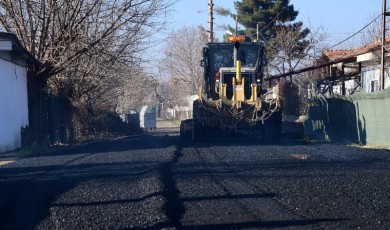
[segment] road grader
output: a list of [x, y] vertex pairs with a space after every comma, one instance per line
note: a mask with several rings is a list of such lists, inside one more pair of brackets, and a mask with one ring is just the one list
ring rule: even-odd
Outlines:
[[[277, 92], [270, 90], [263, 89], [263, 78], [266, 61], [265, 48], [262, 42], [250, 42], [246, 36], [233, 36], [228, 38], [229, 42], [219, 43], [209, 43], [203, 49], [203, 60], [200, 62], [204, 69], [203, 80], [203, 85], [199, 88], [198, 99], [193, 102], [193, 112], [191, 136], [193, 141], [202, 141], [219, 136], [223, 133], [230, 134], [236, 137], [242, 136], [251, 137], [257, 140], [268, 142], [275, 142], [279, 140], [282, 120], [280, 99]], [[184, 123], [181, 127], [185, 127]]]

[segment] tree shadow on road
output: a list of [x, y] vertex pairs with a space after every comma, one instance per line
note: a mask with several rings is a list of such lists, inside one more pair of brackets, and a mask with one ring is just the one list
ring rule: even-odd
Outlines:
[[[173, 181], [171, 167], [178, 159], [180, 151], [175, 152], [178, 136], [154, 133], [153, 135], [145, 135], [117, 140], [92, 143], [25, 158], [0, 168], [0, 229], [34, 229], [45, 220], [47, 224], [47, 218], [52, 217], [53, 211], [69, 208], [82, 208], [112, 206], [122, 207], [135, 205], [140, 207], [144, 203], [159, 202], [158, 197], [168, 201], [160, 205], [167, 206], [166, 210], [172, 210], [171, 205], [180, 206], [176, 198], [178, 192]], [[101, 189], [94, 187], [86, 190], [83, 194], [104, 192], [108, 192], [102, 201], [92, 196], [87, 196], [85, 200], [77, 196], [82, 194], [75, 194], [74, 201], [60, 201], [61, 197], [83, 184], [102, 184]], [[160, 178], [163, 188], [155, 187], [143, 181], [154, 180], [151, 178]], [[153, 188], [144, 190], [139, 188], [140, 192], [126, 198], [126, 193], [138, 189], [139, 185]], [[117, 191], [109, 186], [124, 185], [129, 188], [125, 191]], [[168, 212], [168, 216], [172, 223], [177, 225], [179, 218]], [[42, 226], [50, 228], [55, 227], [49, 224]], [[141, 153], [145, 153], [143, 157], [137, 157]]]
[[178, 139], [177, 132], [152, 132], [139, 135], [124, 137], [114, 140], [104, 140], [93, 142], [77, 144], [69, 146], [63, 147], [53, 147], [52, 150], [46, 153], [37, 153], [28, 157], [45, 156], [66, 155], [79, 154], [90, 153], [117, 152], [133, 150], [151, 149], [160, 148], [165, 148], [177, 144]]

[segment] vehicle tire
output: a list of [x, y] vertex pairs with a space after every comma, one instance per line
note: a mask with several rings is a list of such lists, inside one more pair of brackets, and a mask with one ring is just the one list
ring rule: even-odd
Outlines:
[[193, 104], [193, 111], [192, 130], [192, 141], [196, 142], [203, 141], [204, 139], [204, 129], [203, 125], [200, 120], [201, 113], [200, 103], [197, 99]]
[[252, 129], [253, 137], [256, 142], [260, 142], [260, 143], [264, 142], [264, 134], [265, 136], [264, 130], [264, 126], [262, 122], [263, 121], [258, 121], [254, 127]]
[[282, 113], [280, 109], [279, 111], [275, 112], [266, 120], [265, 119], [263, 130], [263, 138], [264, 142], [270, 143], [274, 143], [279, 141], [280, 140], [282, 124]]
[[189, 133], [185, 131], [184, 126], [182, 125], [180, 125], [180, 137], [183, 138], [187, 138], [189, 135]]
[[180, 137], [183, 138], [184, 138], [184, 132], [183, 127], [184, 126], [180, 125]]

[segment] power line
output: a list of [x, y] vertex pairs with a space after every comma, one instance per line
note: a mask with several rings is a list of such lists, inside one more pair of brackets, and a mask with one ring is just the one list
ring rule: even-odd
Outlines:
[[366, 25], [361, 29], [354, 33], [350, 36], [334, 45], [331, 46], [325, 49], [331, 49], [341, 44], [355, 36], [361, 32], [373, 23], [380, 17], [383, 15], [381, 13], [380, 15], [376, 17], [376, 18]]
[[280, 13], [279, 11], [275, 18], [271, 21], [261, 30], [259, 31], [261, 32], [271, 25], [271, 23], [272, 23], [277, 20], [279, 16], [283, 11], [286, 7], [285, 5], [281, 10]]

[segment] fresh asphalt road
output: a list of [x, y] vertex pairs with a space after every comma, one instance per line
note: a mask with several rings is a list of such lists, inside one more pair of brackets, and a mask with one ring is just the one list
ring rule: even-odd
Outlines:
[[372, 150], [332, 144], [283, 141], [277, 145], [259, 144], [249, 142], [223, 141], [195, 143], [179, 138], [177, 129], [161, 126], [155, 131], [118, 140], [88, 144], [42, 155], [25, 158], [0, 166], [0, 229], [259, 229], [263, 228], [304, 229], [390, 229], [390, 154], [388, 150]]

